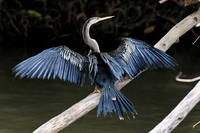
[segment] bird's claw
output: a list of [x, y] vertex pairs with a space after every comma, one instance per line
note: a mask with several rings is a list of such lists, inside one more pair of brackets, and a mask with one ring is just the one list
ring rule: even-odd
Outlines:
[[92, 94], [95, 93], [100, 93], [101, 95], [102, 91], [101, 88], [95, 87], [94, 92], [93, 90]]

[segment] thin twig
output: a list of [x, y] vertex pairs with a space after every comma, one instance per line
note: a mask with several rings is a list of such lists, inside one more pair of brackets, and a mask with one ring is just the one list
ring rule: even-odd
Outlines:
[[193, 125], [193, 129], [194, 128], [199, 124], [200, 124], [200, 121], [198, 122], [197, 123]]
[[196, 40], [192, 43], [193, 45], [197, 42], [200, 37], [199, 35]]
[[182, 72], [178, 72], [180, 73], [176, 76], [175, 80], [176, 78], [176, 81], [183, 82], [194, 82], [200, 80], [200, 76], [193, 78], [189, 79], [185, 79], [179, 78], [182, 76]]
[[168, 0], [160, 0], [159, 3], [162, 4]]

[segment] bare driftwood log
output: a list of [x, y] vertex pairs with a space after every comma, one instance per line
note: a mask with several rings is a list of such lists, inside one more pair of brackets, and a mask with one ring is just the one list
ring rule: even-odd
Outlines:
[[[100, 94], [93, 94], [88, 96], [84, 99], [72, 106], [68, 109], [62, 113], [48, 121], [33, 132], [34, 133], [56, 133], [58, 132], [72, 123], [81, 117], [86, 114], [97, 106], [99, 102]], [[154, 46], [157, 48], [164, 51], [167, 51], [173, 43], [174, 44], [179, 38], [179, 37], [189, 30], [198, 23], [200, 22], [200, 10], [198, 10], [198, 11], [190, 15], [184, 19], [176, 25]], [[119, 89], [120, 89], [130, 82], [132, 80], [125, 78], [123, 82], [116, 81], [115, 86]], [[180, 111], [180, 115], [181, 113], [182, 114], [183, 109], [182, 109], [177, 111], [178, 112]], [[175, 121], [180, 117], [175, 117], [174, 121]], [[165, 124], [164, 127], [160, 127], [160, 129], [165, 129]], [[190, 103], [190, 107], [192, 108], [192, 103]], [[181, 121], [184, 117], [181, 115]], [[156, 132], [155, 131], [154, 129], [151, 133], [152, 133]], [[190, 112], [187, 110], [186, 114]], [[174, 122], [170, 123], [173, 124], [173, 123]], [[178, 124], [177, 122], [176, 125]]]
[[171, 111], [169, 115], [163, 119], [163, 121], [159, 123], [156, 127], [149, 132], [150, 133], [169, 133], [181, 122], [194, 107], [199, 101], [200, 99], [200, 83], [199, 81], [196, 85], [188, 94], [176, 107], [173, 111]]

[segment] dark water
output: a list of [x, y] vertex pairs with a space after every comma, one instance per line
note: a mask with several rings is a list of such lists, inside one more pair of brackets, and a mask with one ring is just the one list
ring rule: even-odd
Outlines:
[[[89, 81], [86, 81], [85, 86], [81, 88], [71, 83], [58, 80], [50, 80], [24, 79], [14, 78], [14, 75], [11, 70], [13, 66], [28, 57], [15, 52], [0, 51], [0, 126], [0, 133], [28, 133], [32, 132], [42, 124], [65, 110], [88, 95], [94, 88], [90, 86]], [[200, 72], [200, 60], [199, 56], [189, 57], [183, 52], [178, 54], [173, 54], [179, 63], [179, 67], [176, 68], [176, 71], [163, 69], [145, 72], [138, 77], [125, 87], [122, 90], [123, 94], [129, 98], [136, 107], [138, 114], [135, 119], [120, 121], [113, 113], [113, 117], [96, 117], [96, 109], [95, 109], [60, 132], [62, 133], [66, 132], [71, 133], [103, 133], [107, 132], [114, 133], [144, 133], [149, 131], [154, 127], [174, 108], [195, 85], [198, 82], [192, 83], [183, 83], [177, 82], [173, 79], [181, 69], [185, 74], [192, 75]], [[200, 120], [200, 107], [198, 104], [177, 128], [172, 132], [177, 133], [195, 133], [200, 132], [200, 125], [195, 130], [191, 126]]]

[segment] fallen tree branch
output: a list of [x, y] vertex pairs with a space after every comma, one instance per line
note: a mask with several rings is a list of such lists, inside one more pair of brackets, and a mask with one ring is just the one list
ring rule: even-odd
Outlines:
[[161, 50], [166, 51], [171, 47], [171, 45], [175, 43], [179, 38], [180, 37], [193, 27], [197, 25], [200, 21], [200, 8], [198, 11], [193, 13], [185, 18], [173, 27], [158, 43], [155, 44], [157, 45], [153, 46]]
[[182, 75], [182, 72], [178, 72], [180, 73], [176, 76], [175, 80], [176, 78], [176, 81], [183, 82], [194, 82], [200, 80], [200, 76], [193, 78], [187, 79], [183, 79], [179, 77]]
[[149, 132], [150, 133], [169, 133], [181, 122], [194, 107], [199, 101], [200, 99], [200, 83], [199, 81], [196, 85], [188, 94], [176, 107], [168, 116], [163, 119], [163, 121], [159, 123], [156, 127]]
[[[84, 99], [72, 106], [68, 109], [59, 115], [53, 118], [41, 126], [32, 133], [55, 133], [61, 130], [81, 117], [86, 114], [91, 110], [95, 108], [98, 104], [100, 96], [100, 94], [93, 94], [91, 95], [90, 95]], [[184, 19], [176, 25], [154, 46], [157, 48], [164, 51], [167, 51], [173, 43], [175, 43], [179, 38], [181, 36], [186, 32], [189, 30], [198, 23], [200, 22], [200, 10], [198, 10], [198, 11], [190, 15]], [[123, 82], [116, 81], [115, 86], [119, 89], [120, 89], [130, 82], [130, 81], [132, 81], [127, 78], [125, 78]]]

